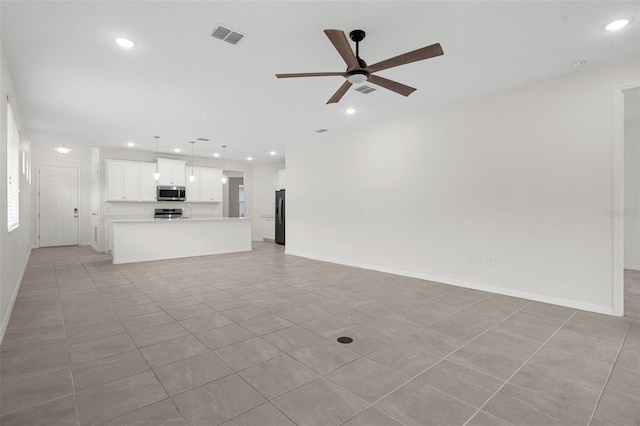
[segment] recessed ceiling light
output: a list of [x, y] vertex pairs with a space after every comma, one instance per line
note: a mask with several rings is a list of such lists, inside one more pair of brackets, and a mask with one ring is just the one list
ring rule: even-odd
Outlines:
[[354, 114], [356, 111], [356, 109], [351, 107], [345, 110], [346, 113], [352, 115], [350, 114]]
[[252, 161], [253, 159], [253, 157], [247, 157], [248, 162], [249, 161]]
[[132, 147], [136, 146], [135, 145], [133, 142], [129, 142], [128, 144], [127, 142], [127, 146]]
[[126, 49], [130, 49], [134, 47], [135, 43], [131, 40], [127, 38], [125, 38], [119, 37], [121, 38], [116, 38], [115, 41], [119, 46]]
[[274, 151], [270, 151], [270, 155], [275, 156], [277, 153]]
[[630, 19], [626, 18], [622, 19], [619, 19], [612, 22], [608, 24], [605, 28], [608, 31], [616, 31], [621, 29], [628, 25], [631, 21]]
[[174, 152], [178, 153], [181, 151], [179, 150], [181, 149], [177, 148], [173, 150], [175, 151]]
[[218, 153], [214, 153], [213, 156], [216, 157], [220, 157], [220, 154]]

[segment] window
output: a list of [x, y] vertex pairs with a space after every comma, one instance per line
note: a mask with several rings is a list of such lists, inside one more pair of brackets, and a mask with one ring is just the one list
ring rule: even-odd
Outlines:
[[20, 141], [17, 122], [13, 111], [11, 105], [7, 102], [7, 206], [8, 230], [11, 231], [19, 226], [19, 198], [20, 168]]

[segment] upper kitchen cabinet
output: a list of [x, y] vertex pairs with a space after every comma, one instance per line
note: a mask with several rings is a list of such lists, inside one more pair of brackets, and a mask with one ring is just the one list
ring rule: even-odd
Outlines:
[[200, 168], [194, 167], [188, 167], [187, 172], [190, 176], [192, 172], [195, 177], [195, 182], [190, 182], [188, 178], [186, 181], [186, 190], [187, 202], [196, 202], [200, 201], [201, 173]]
[[156, 184], [161, 185], [168, 185], [185, 186], [186, 180], [185, 174], [186, 172], [186, 162], [181, 160], [161, 159], [157, 159], [158, 169], [160, 176], [159, 180]]
[[[196, 178], [194, 182], [189, 182], [187, 179], [186, 186], [187, 202], [222, 202], [222, 185], [221, 181], [222, 175], [222, 170], [210, 168], [194, 167], [193, 169], [193, 173]], [[187, 174], [191, 175], [191, 168], [187, 167]]]
[[148, 163], [118, 160], [105, 160], [106, 178], [106, 201], [148, 202], [156, 202], [156, 182], [153, 177], [156, 170], [156, 163]]
[[137, 163], [122, 161], [106, 161], [107, 177], [107, 189], [106, 191], [107, 201], [138, 201], [140, 197], [140, 170]]
[[201, 177], [200, 198], [202, 202], [221, 202], [223, 192], [221, 179], [222, 179], [222, 169], [206, 168], [201, 168]]
[[139, 163], [140, 173], [140, 201], [144, 201], [155, 202], [157, 199], [157, 183], [153, 176], [156, 170], [156, 163]]

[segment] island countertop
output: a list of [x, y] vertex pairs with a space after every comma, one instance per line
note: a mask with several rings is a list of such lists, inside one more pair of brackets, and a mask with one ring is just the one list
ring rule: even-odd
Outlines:
[[169, 220], [165, 219], [148, 219], [144, 218], [134, 219], [115, 218], [105, 219], [111, 222], [112, 251], [113, 264], [117, 264], [170, 259], [228, 253], [251, 251], [251, 242], [252, 220], [248, 218], [232, 218], [201, 218]]
[[105, 221], [112, 223], [144, 223], [173, 222], [189, 221], [194, 222], [217, 221], [251, 221], [253, 218], [241, 217], [243, 218], [233, 217], [215, 217], [211, 218], [199, 217], [193, 218], [179, 218], [175, 219], [153, 218], [105, 218]]

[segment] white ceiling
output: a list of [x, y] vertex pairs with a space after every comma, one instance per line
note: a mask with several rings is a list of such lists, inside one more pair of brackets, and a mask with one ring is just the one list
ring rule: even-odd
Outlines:
[[[125, 148], [127, 142], [136, 142], [135, 149], [154, 150], [154, 135], [160, 135], [160, 150], [168, 152], [177, 147], [190, 154], [189, 141], [201, 136], [212, 141], [195, 144], [196, 156], [210, 156], [226, 143], [228, 158], [254, 157], [258, 161], [271, 161], [270, 150], [276, 150], [281, 161], [286, 144], [324, 136], [315, 129], [335, 130], [362, 125], [431, 106], [581, 70], [570, 65], [586, 58], [586, 69], [640, 53], [640, 2], [603, 1], [463, 2], [338, 1], [298, 2], [76, 1], [1, 1], [2, 41], [11, 70], [25, 127], [32, 141]], [[324, 34], [322, 29], [341, 29], [347, 33], [355, 28], [366, 30], [367, 36], [360, 46], [360, 54], [369, 64], [437, 42], [443, 46], [444, 56], [383, 71], [378, 74], [419, 89], [407, 98], [381, 88], [366, 96], [351, 89], [338, 104], [324, 105], [344, 80], [340, 77], [276, 79], [274, 73], [344, 71], [345, 65]], [[208, 36], [219, 23], [248, 35], [235, 46]], [[618, 17], [633, 17], [633, 23], [618, 33], [604, 32], [603, 26]], [[138, 46], [126, 52], [112, 42], [116, 36], [130, 37]], [[343, 113], [347, 105], [359, 111], [350, 117]]]

